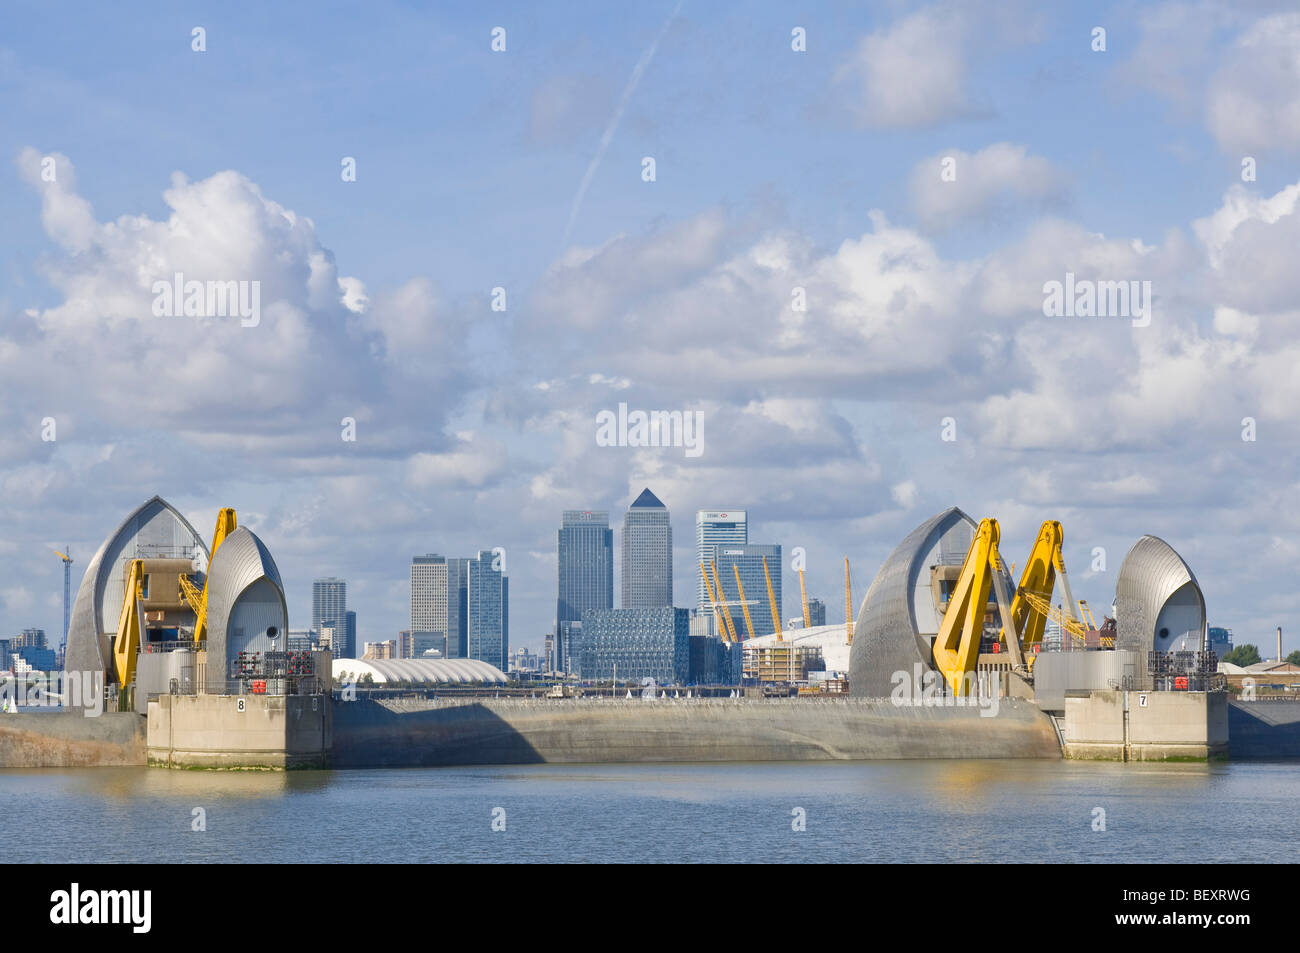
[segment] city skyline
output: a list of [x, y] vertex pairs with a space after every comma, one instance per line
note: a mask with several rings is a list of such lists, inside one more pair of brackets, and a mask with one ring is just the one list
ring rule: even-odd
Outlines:
[[[1107, 607], [1123, 555], [1144, 532], [1167, 539], [1198, 571], [1212, 621], [1247, 641], [1297, 647], [1300, 612], [1265, 581], [1300, 570], [1300, 516], [1292, 505], [1300, 432], [1291, 367], [1300, 351], [1293, 256], [1300, 231], [1298, 13], [1274, 4], [1105, 8], [974, 2], [792, 12], [779, 4], [703, 4], [546, 15], [509, 3], [499, 13], [512, 41], [498, 53], [479, 10], [382, 6], [361, 23], [337, 10], [213, 16], [201, 53], [181, 12], [160, 7], [145, 29], [93, 5], [71, 18], [36, 4], [10, 11], [8, 121], [0, 126], [0, 435], [6, 539], [0, 550], [0, 633], [62, 630], [62, 565], [52, 549], [75, 553], [73, 586], [118, 515], [161, 493], [208, 531], [220, 506], [234, 505], [278, 556], [294, 628], [305, 628], [316, 574], [346, 577], [364, 641], [387, 640], [407, 626], [410, 555], [503, 546], [510, 554], [515, 639], [536, 649], [555, 619], [555, 514], [581, 506], [619, 513], [647, 485], [679, 515], [737, 501], [785, 552], [784, 591], [796, 549], [806, 557], [808, 587], [838, 620], [846, 554], [860, 595], [901, 534], [948, 505], [999, 520], [1010, 558], [1023, 558], [1042, 519], [1060, 519], [1076, 594]], [[258, 314], [184, 313], [176, 278], [234, 290]], [[695, 539], [679, 519], [672, 604], [698, 603]], [[1135, 314], [1052, 305], [1066, 289], [1118, 302], [1121, 287]], [[184, 136], [158, 137], [159, 117], [224, 115], [236, 109], [238, 125], [195, 122]]]

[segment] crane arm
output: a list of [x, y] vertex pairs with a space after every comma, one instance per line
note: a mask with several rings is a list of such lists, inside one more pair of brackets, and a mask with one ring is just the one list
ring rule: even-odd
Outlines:
[[979, 524], [957, 580], [954, 584], [933, 650], [934, 663], [955, 694], [961, 696], [970, 695], [972, 687], [968, 674], [975, 671], [989, 593], [1000, 565], [998, 551], [1000, 532], [996, 519], [984, 519]]
[[125, 687], [133, 681], [137, 655], [142, 638], [141, 628], [144, 616], [141, 610], [143, 572], [144, 562], [138, 559], [131, 561], [124, 590], [124, 597], [113, 648], [114, 662], [119, 685]]

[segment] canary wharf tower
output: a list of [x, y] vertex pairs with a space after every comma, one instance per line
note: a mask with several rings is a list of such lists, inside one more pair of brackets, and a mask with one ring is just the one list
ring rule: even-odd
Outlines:
[[672, 550], [672, 537], [669, 512], [662, 502], [647, 487], [631, 505], [624, 518], [622, 537], [622, 608], [659, 608], [673, 605]]

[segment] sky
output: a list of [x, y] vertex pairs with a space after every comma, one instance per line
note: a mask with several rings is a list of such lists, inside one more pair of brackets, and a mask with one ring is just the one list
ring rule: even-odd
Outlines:
[[[267, 542], [287, 588], [291, 628], [308, 625], [313, 577], [346, 577], [360, 641], [389, 640], [409, 625], [409, 558], [503, 548], [511, 581], [510, 645], [539, 649], [555, 615], [556, 534], [563, 509], [609, 509], [617, 548], [623, 512], [649, 486], [673, 514], [676, 604], [695, 605], [695, 510], [745, 508], [752, 541], [784, 546], [784, 615], [798, 615], [794, 549], [806, 553], [809, 589], [842, 618], [842, 558], [850, 557], [857, 601], [892, 548], [919, 522], [950, 505], [1000, 521], [1004, 558], [1022, 564], [1042, 520], [1061, 520], [1074, 594], [1106, 610], [1124, 554], [1143, 533], [1165, 538], [1189, 562], [1205, 592], [1210, 621], [1269, 652], [1280, 624], [1286, 652], [1300, 646], [1300, 613], [1289, 583], [1300, 574], [1300, 373], [1300, 14], [1292, 3], [761, 3], [745, 2], [345, 4], [161, 3], [116, 7], [17, 0], [7, 4], [0, 59], [0, 632], [62, 631], [62, 565], [52, 548], [72, 547], [74, 591], [90, 555], [130, 510], [158, 493], [208, 536], [222, 505]], [[598, 445], [597, 414], [628, 409], [684, 412], [703, 420], [701, 449]], [[258, 282], [258, 319], [159, 310], [155, 281]], [[1142, 314], [1048, 314], [1047, 287], [1071, 281], [1150, 289]]]

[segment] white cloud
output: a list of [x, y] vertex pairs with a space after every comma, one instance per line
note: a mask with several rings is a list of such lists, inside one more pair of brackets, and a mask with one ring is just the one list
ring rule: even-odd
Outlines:
[[[1008, 143], [995, 143], [973, 154], [952, 148], [920, 162], [914, 168], [910, 178], [911, 200], [920, 222], [931, 231], [948, 229], [972, 219], [995, 219], [1016, 210], [1057, 204], [1064, 198], [1067, 179], [1045, 157], [1030, 155], [1025, 146]], [[949, 158], [956, 176], [945, 179], [943, 175]]]
[[862, 37], [853, 56], [836, 71], [835, 82], [847, 88], [853, 98], [849, 106], [860, 125], [899, 128], [926, 126], [979, 113], [967, 94], [967, 69], [963, 20], [950, 10], [932, 8], [912, 14], [893, 25]]
[[1223, 148], [1244, 153], [1277, 149], [1289, 152], [1300, 150], [1300, 12], [1289, 12], [1260, 19], [1240, 35], [1208, 83], [1206, 102], [1207, 124]]

